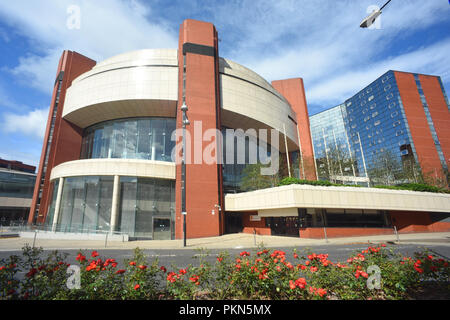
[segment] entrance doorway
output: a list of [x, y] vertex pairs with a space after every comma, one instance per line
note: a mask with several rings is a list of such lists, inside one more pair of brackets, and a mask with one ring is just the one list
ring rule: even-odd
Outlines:
[[300, 226], [298, 217], [273, 217], [269, 218], [266, 218], [271, 229], [271, 234], [277, 236], [282, 236], [299, 237], [299, 228]]
[[228, 234], [234, 233], [238, 233], [242, 232], [243, 228], [242, 218], [241, 213], [233, 213], [227, 212], [225, 215], [225, 233]]
[[171, 222], [170, 218], [164, 217], [153, 217], [153, 240], [170, 240], [171, 238]]

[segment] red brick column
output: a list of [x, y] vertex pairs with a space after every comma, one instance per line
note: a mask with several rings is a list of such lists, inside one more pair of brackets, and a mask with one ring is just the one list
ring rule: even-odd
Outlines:
[[431, 133], [423, 107], [414, 77], [412, 73], [395, 72], [395, 76], [406, 116], [417, 155], [420, 166], [424, 175], [433, 178], [435, 174], [435, 169], [438, 171], [436, 175], [443, 177], [442, 167]]
[[[222, 173], [221, 166], [216, 163], [206, 164], [199, 153], [194, 157], [195, 150], [203, 152], [210, 144], [217, 140], [216, 136], [210, 141], [202, 141], [204, 132], [209, 129], [220, 129], [220, 111], [218, 58], [218, 41], [216, 29], [213, 24], [194, 20], [185, 20], [180, 28], [179, 51], [179, 94], [177, 114], [177, 129], [182, 128], [182, 113], [180, 109], [183, 102], [183, 83], [184, 57], [186, 61], [186, 82], [185, 97], [188, 108], [187, 115], [190, 123], [187, 127], [188, 136], [190, 135], [191, 159], [187, 158], [186, 173], [186, 184], [187, 238], [217, 236], [223, 234], [223, 211]], [[176, 169], [176, 239], [183, 238], [183, 217], [181, 213], [181, 163]], [[201, 122], [201, 131], [193, 132], [197, 120], [197, 125]], [[177, 142], [181, 143], [181, 137], [177, 136]], [[222, 209], [220, 213], [216, 205], [220, 205]], [[211, 214], [214, 209], [215, 215]], [[189, 139], [187, 147], [189, 150]]]
[[[50, 175], [52, 168], [64, 162], [79, 159], [80, 155], [82, 138], [82, 130], [76, 126], [63, 119], [62, 116], [66, 91], [71, 85], [73, 80], [80, 75], [90, 70], [95, 66], [96, 62], [75, 52], [69, 51], [64, 51], [60, 59], [57, 71], [47, 124], [34, 192], [28, 220], [28, 223], [43, 223], [46, 217], [48, 208], [51, 200], [50, 180]], [[56, 118], [53, 120], [54, 124], [53, 132], [51, 132], [52, 119], [56, 107]], [[59, 100], [57, 103], [58, 89], [59, 79], [63, 79], [60, 86]], [[45, 158], [48, 153], [47, 165], [45, 169]], [[35, 221], [35, 214], [38, 209], [38, 215]], [[39, 194], [42, 190], [42, 194], [39, 201]], [[50, 145], [48, 145], [49, 139], [52, 139]]]
[[448, 167], [450, 167], [450, 115], [438, 78], [434, 76], [419, 75], [419, 77], [422, 87], [429, 109], [437, 135]]
[[297, 122], [300, 134], [300, 141], [302, 150], [306, 179], [309, 180], [317, 180], [314, 161], [314, 157], [310, 127], [309, 117], [306, 100], [303, 79], [299, 78], [295, 78], [291, 79], [273, 81], [272, 86], [280, 93], [284, 96], [291, 106], [297, 116], [296, 121]]

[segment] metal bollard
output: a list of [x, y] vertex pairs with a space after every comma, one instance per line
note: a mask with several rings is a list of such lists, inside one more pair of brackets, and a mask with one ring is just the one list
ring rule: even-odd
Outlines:
[[36, 247], [35, 246], [35, 243], [37, 235], [37, 230], [35, 230], [35, 232], [33, 242], [32, 248]]
[[106, 231], [105, 244], [105, 249], [107, 246], [108, 232], [107, 233]]
[[324, 229], [324, 235], [326, 243], [328, 243], [327, 232], [326, 231], [326, 227], [322, 228]]
[[399, 241], [399, 237], [398, 232], [396, 226], [394, 226], [394, 232], [396, 236], [397, 240], [398, 243]]
[[253, 231], [254, 237], [254, 245], [256, 248], [256, 230], [254, 227]]

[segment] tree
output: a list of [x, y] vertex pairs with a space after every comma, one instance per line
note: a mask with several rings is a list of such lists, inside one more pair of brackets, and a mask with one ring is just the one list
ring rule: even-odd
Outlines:
[[397, 184], [400, 180], [402, 176], [402, 167], [399, 160], [394, 155], [390, 150], [385, 150], [384, 152], [378, 153], [378, 155], [372, 159], [372, 163], [368, 169], [368, 174], [372, 184], [375, 185], [379, 184], [388, 185], [392, 185]]
[[331, 147], [326, 150], [325, 157], [316, 159], [318, 174], [320, 179], [324, 179], [336, 183], [339, 179], [339, 177], [350, 176], [354, 176], [357, 174], [356, 169], [357, 168], [356, 161], [345, 151], [339, 148]]
[[242, 173], [241, 188], [242, 191], [251, 191], [268, 188], [274, 187], [278, 185], [279, 177], [278, 175], [271, 176], [269, 175], [261, 175], [261, 168], [265, 167], [260, 163], [255, 164], [250, 164], [245, 167]]

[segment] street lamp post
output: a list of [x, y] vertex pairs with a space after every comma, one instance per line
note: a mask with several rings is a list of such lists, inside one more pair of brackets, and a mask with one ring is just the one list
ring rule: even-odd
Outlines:
[[186, 214], [187, 216], [186, 207], [186, 125], [189, 125], [190, 123], [187, 117], [186, 113], [188, 109], [187, 105], [184, 102], [181, 107], [182, 115], [182, 152], [181, 175], [181, 193], [182, 191], [181, 200], [181, 210], [183, 217], [183, 247], [186, 247]]
[[361, 28], [367, 28], [371, 26], [381, 14], [383, 9], [393, 0], [389, 0], [378, 10], [374, 10], [371, 14], [362, 21], [360, 25]]

